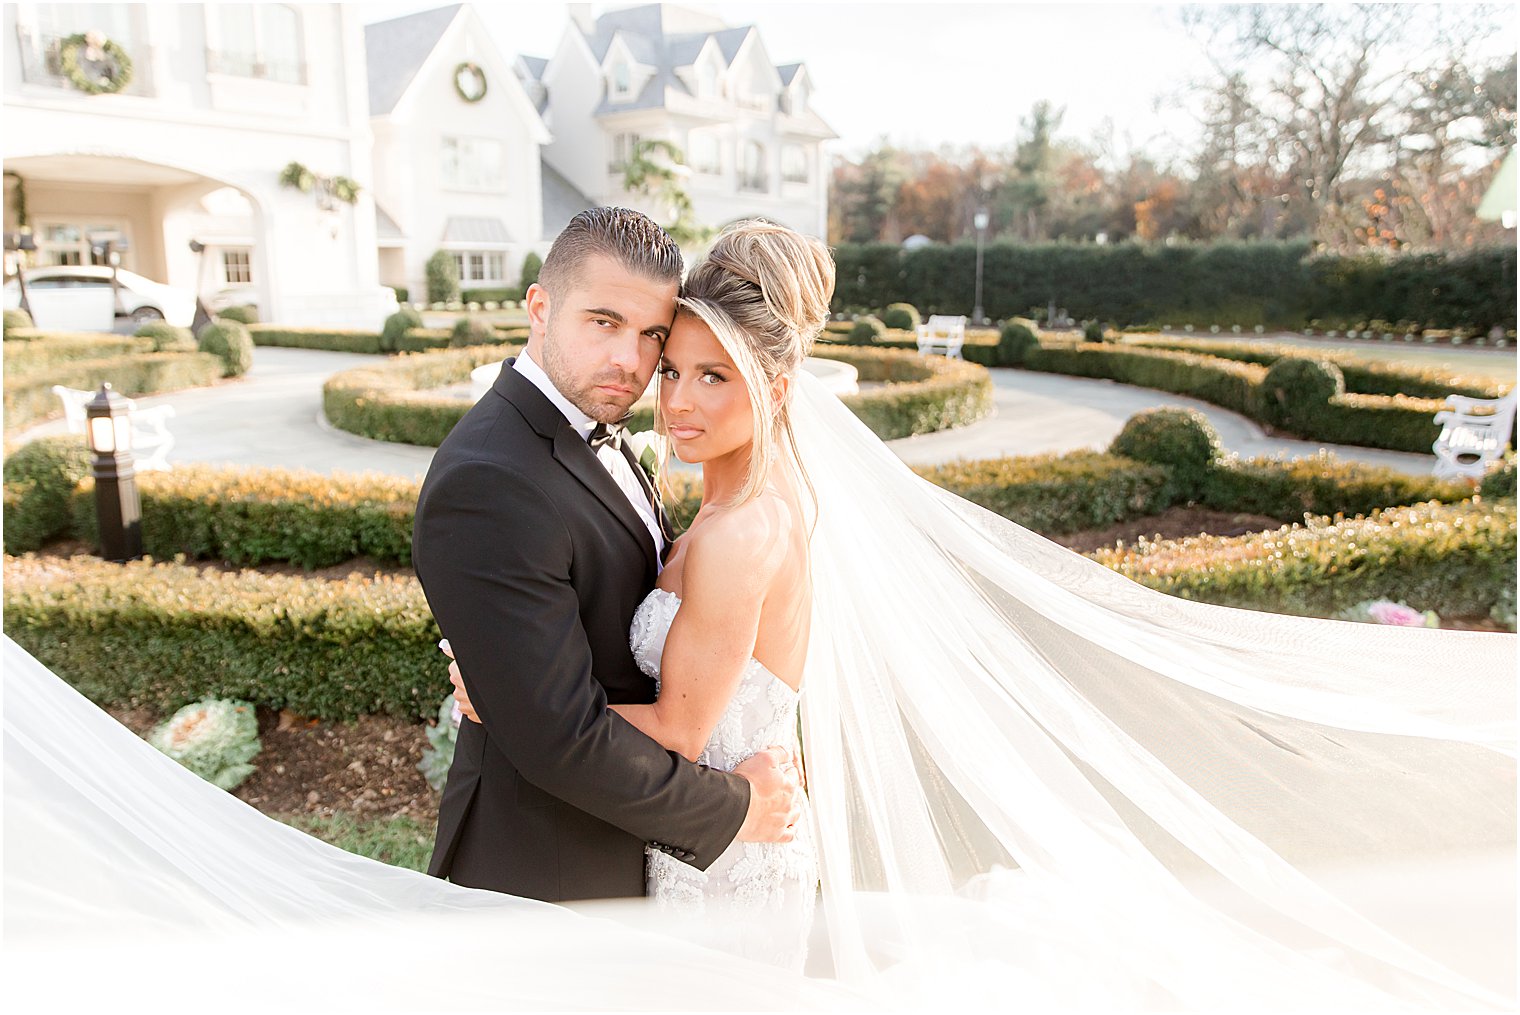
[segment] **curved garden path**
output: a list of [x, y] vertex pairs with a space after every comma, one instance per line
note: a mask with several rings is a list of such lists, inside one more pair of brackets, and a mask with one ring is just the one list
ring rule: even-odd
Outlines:
[[[374, 356], [269, 347], [255, 349], [253, 369], [242, 379], [138, 400], [142, 406], [171, 404], [177, 412], [169, 427], [177, 439], [170, 461], [306, 468], [323, 473], [374, 471], [421, 478], [435, 449], [368, 440], [330, 427], [321, 416], [321, 387], [326, 378], [339, 371], [374, 362]], [[1110, 381], [994, 368], [995, 415], [969, 427], [890, 442], [893, 450], [909, 464], [935, 464], [952, 460], [1106, 447], [1131, 415], [1145, 409], [1164, 406], [1195, 407], [1214, 423], [1226, 448], [1246, 456], [1280, 454], [1294, 458], [1315, 453], [1322, 444], [1269, 437], [1250, 419], [1201, 401]], [[1429, 473], [1434, 456], [1331, 445], [1335, 455], [1419, 474]], [[66, 431], [61, 419], [28, 430], [20, 440]]]

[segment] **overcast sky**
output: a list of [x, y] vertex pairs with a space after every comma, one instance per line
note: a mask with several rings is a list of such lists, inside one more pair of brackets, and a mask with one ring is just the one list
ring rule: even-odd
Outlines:
[[[887, 3], [875, 2], [733, 2], [685, 5], [719, 13], [730, 25], [756, 24], [773, 63], [806, 62], [817, 87], [813, 105], [840, 136], [832, 150], [853, 156], [886, 137], [900, 146], [976, 145], [991, 149], [1011, 144], [1032, 104], [1043, 98], [1066, 110], [1059, 136], [1088, 143], [1108, 131], [1117, 150], [1142, 149], [1160, 162], [1189, 149], [1199, 132], [1188, 84], [1210, 76], [1201, 44], [1183, 28], [1180, 7], [1145, 4]], [[533, 1], [476, 5], [503, 53], [550, 57], [568, 23], [568, 4]], [[364, 3], [364, 21], [377, 21], [442, 4], [404, 1]], [[1511, 38], [1493, 40], [1487, 51], [1513, 50], [1514, 5], [1508, 5]], [[631, 4], [591, 4], [593, 14]]]

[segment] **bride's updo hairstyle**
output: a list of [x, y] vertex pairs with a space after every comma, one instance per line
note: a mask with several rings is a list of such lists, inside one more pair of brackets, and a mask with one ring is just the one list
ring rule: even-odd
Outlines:
[[826, 323], [835, 283], [835, 264], [824, 242], [776, 224], [756, 219], [730, 225], [718, 236], [705, 259], [691, 270], [678, 299], [678, 313], [690, 313], [708, 326], [741, 373], [750, 398], [754, 420], [754, 444], [748, 478], [736, 501], [741, 504], [764, 490], [783, 438], [797, 456], [789, 409], [792, 392], [790, 383], [782, 400], [774, 398], [773, 383], [778, 376], [794, 377]]

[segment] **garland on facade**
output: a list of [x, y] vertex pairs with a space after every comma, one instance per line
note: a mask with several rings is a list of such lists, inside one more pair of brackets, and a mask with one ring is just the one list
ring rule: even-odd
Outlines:
[[328, 207], [332, 198], [351, 205], [355, 203], [362, 188], [356, 181], [345, 176], [323, 176], [312, 171], [299, 162], [292, 161], [280, 172], [279, 184], [307, 193], [315, 192], [319, 203], [324, 207]]
[[73, 86], [88, 94], [112, 94], [120, 91], [131, 81], [133, 68], [131, 59], [120, 45], [96, 30], [72, 35], [62, 40], [59, 50], [60, 70]]

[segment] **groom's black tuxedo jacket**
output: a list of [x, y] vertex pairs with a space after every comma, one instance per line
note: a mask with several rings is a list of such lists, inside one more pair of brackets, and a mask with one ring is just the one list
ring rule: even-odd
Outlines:
[[630, 620], [658, 574], [651, 534], [618, 485], [558, 409], [508, 362], [490, 391], [469, 411], [439, 447], [421, 489], [414, 526], [413, 557], [428, 603], [456, 658], [481, 724], [463, 721], [441, 803], [431, 874], [462, 884], [548, 901], [643, 895], [646, 841], [704, 870], [731, 843], [746, 815], [750, 793], [743, 779], [689, 763], [647, 737], [607, 708], [609, 703], [648, 703], [656, 696], [653, 681], [637, 668], [629, 646]]

